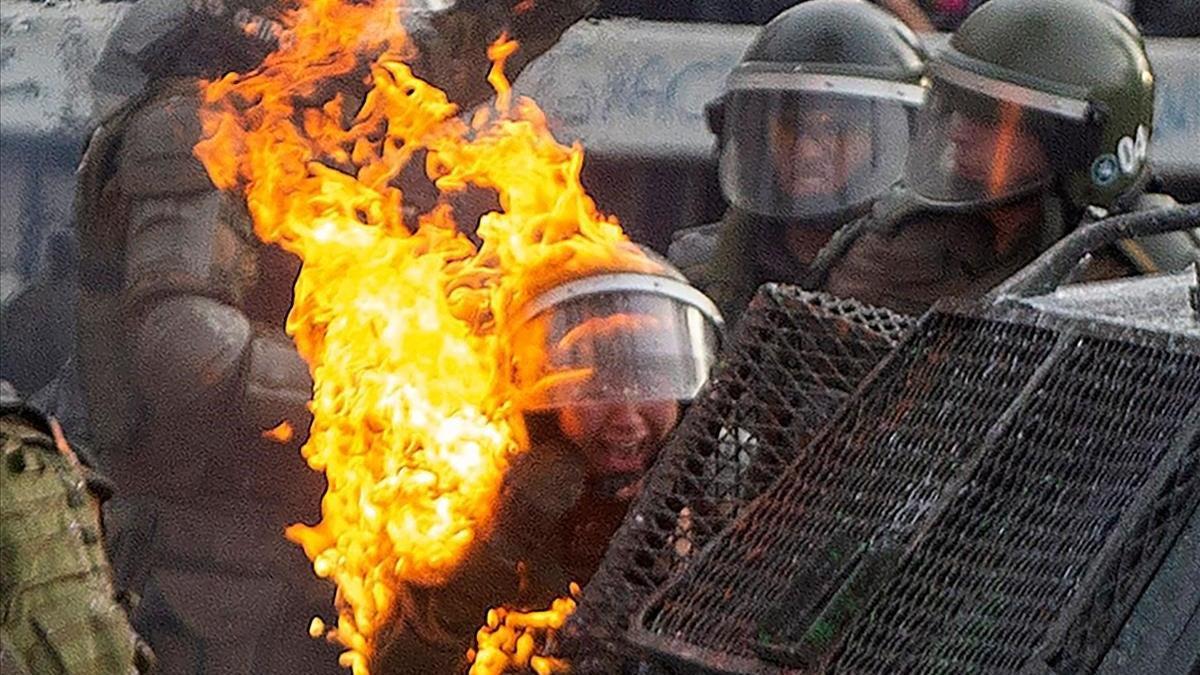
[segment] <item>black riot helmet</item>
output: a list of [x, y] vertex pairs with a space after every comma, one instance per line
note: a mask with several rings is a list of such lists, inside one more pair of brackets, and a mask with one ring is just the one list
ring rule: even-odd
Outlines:
[[1146, 157], [1153, 125], [1154, 78], [1141, 35], [1127, 17], [1098, 0], [991, 0], [970, 15], [930, 64], [931, 90], [929, 103], [922, 112], [904, 183], [926, 199], [946, 207], [973, 208], [1020, 198], [1040, 190], [1052, 189], [1078, 210], [1091, 205], [1108, 208], [1136, 194], [1148, 176]]
[[720, 178], [724, 196], [739, 210], [766, 217], [793, 220], [844, 221], [863, 212], [874, 199], [901, 177], [910, 133], [910, 119], [923, 102], [925, 54], [917, 36], [893, 15], [863, 0], [811, 0], [784, 11], [764, 27], [728, 79], [714, 127], [721, 139]]

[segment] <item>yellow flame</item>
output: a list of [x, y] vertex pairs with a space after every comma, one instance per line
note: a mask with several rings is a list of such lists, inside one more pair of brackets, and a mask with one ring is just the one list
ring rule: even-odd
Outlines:
[[[485, 537], [504, 471], [523, 443], [523, 432], [508, 390], [503, 321], [520, 303], [566, 278], [609, 267], [653, 271], [654, 265], [626, 240], [615, 218], [600, 215], [580, 184], [583, 150], [555, 142], [537, 105], [526, 99], [513, 100], [502, 66], [517, 44], [502, 38], [488, 51], [494, 62], [489, 78], [498, 94], [495, 107], [477, 112], [468, 125], [443, 91], [416, 78], [404, 61], [413, 53], [400, 24], [401, 9], [396, 1], [308, 0], [282, 20], [288, 35], [258, 70], [204, 83], [203, 140], [194, 148], [216, 186], [243, 193], [259, 238], [296, 254], [302, 261], [287, 327], [314, 375], [313, 424], [302, 454], [328, 481], [320, 524], [291, 526], [286, 536], [302, 545], [317, 574], [337, 582], [339, 621], [328, 635], [346, 647], [340, 663], [364, 675], [375, 635], [395, 602], [395, 589], [402, 583], [435, 584], [444, 581], [476, 538]], [[450, 208], [442, 204], [406, 226], [396, 178], [418, 151], [426, 151], [426, 172], [444, 194], [473, 186], [495, 190], [501, 208], [478, 223], [479, 247], [458, 231]]]
[[275, 427], [263, 432], [262, 436], [267, 439], [278, 443], [285, 444], [289, 443], [294, 437], [294, 429], [290, 423], [284, 421]]
[[539, 675], [569, 672], [569, 665], [565, 660], [539, 654], [574, 611], [580, 588], [572, 582], [569, 596], [556, 599], [547, 610], [521, 612], [503, 608], [493, 609], [488, 612], [486, 624], [477, 631], [476, 646], [469, 655], [472, 662], [469, 675], [494, 675], [531, 670]]

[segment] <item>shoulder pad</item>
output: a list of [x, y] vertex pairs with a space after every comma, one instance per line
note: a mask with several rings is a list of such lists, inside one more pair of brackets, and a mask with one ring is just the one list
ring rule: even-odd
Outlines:
[[199, 116], [200, 94], [198, 85], [193, 93], [177, 89], [149, 99], [141, 106], [130, 113], [125, 125], [122, 144], [117, 157], [117, 169], [122, 191], [135, 196], [163, 196], [216, 190], [203, 166], [193, 153], [193, 147], [203, 138]]

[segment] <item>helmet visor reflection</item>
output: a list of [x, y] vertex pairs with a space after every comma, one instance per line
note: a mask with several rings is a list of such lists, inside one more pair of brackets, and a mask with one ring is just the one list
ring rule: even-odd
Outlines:
[[523, 323], [514, 334], [514, 374], [523, 409], [532, 410], [583, 404], [673, 400], [690, 401], [705, 381], [716, 357], [720, 335], [711, 313], [677, 297], [649, 292], [620, 291], [584, 295], [550, 306]]
[[1028, 90], [997, 81], [992, 88], [963, 86], [968, 83], [935, 76], [926, 106], [918, 115], [915, 139], [905, 169], [905, 184], [929, 200], [950, 204], [985, 204], [1018, 197], [1050, 184], [1058, 175], [1086, 167], [1099, 146], [1099, 133], [1087, 120], [1085, 103], [1044, 95], [1047, 100], [1040, 100]]
[[869, 203], [900, 178], [910, 131], [911, 102], [894, 97], [873, 98], [874, 90], [832, 92], [749, 87], [732, 90], [727, 96], [720, 174], [722, 188], [727, 198], [740, 209], [767, 216], [790, 219], [835, 218]]

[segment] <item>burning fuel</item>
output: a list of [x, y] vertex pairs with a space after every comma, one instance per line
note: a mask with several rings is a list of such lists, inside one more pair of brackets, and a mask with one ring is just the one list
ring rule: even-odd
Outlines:
[[502, 675], [506, 673], [532, 671], [538, 675], [569, 672], [568, 664], [563, 660], [543, 655], [557, 630], [563, 626], [576, 607], [575, 597], [579, 596], [580, 588], [572, 583], [569, 597], [557, 598], [547, 610], [521, 612], [503, 608], [489, 610], [486, 623], [476, 634], [476, 647], [470, 655], [472, 665], [468, 675]]
[[[287, 327], [314, 375], [313, 422], [303, 453], [311, 469], [324, 472], [328, 481], [320, 524], [291, 526], [286, 536], [302, 545], [317, 574], [337, 582], [338, 623], [331, 630], [316, 622], [311, 629], [346, 646], [340, 662], [363, 675], [380, 624], [388, 618], [399, 584], [436, 584], [445, 580], [478, 537], [486, 536], [502, 479], [511, 460], [523, 449], [523, 431], [506, 378], [505, 319], [520, 303], [558, 281], [614, 263], [655, 268], [625, 237], [615, 219], [599, 213], [579, 182], [583, 150], [557, 144], [533, 101], [512, 98], [502, 65], [518, 46], [503, 38], [490, 48], [496, 103], [465, 121], [443, 91], [415, 77], [405, 62], [413, 52], [400, 24], [401, 8], [396, 1], [309, 0], [283, 20], [288, 36], [258, 70], [204, 83], [204, 140], [194, 149], [217, 186], [243, 194], [258, 236], [302, 259]], [[479, 220], [479, 246], [459, 232], [452, 210], [444, 203], [406, 224], [396, 178], [420, 150], [425, 152], [425, 171], [443, 194], [474, 186], [495, 191], [501, 208]], [[502, 630], [521, 615], [505, 614], [492, 630]]]

